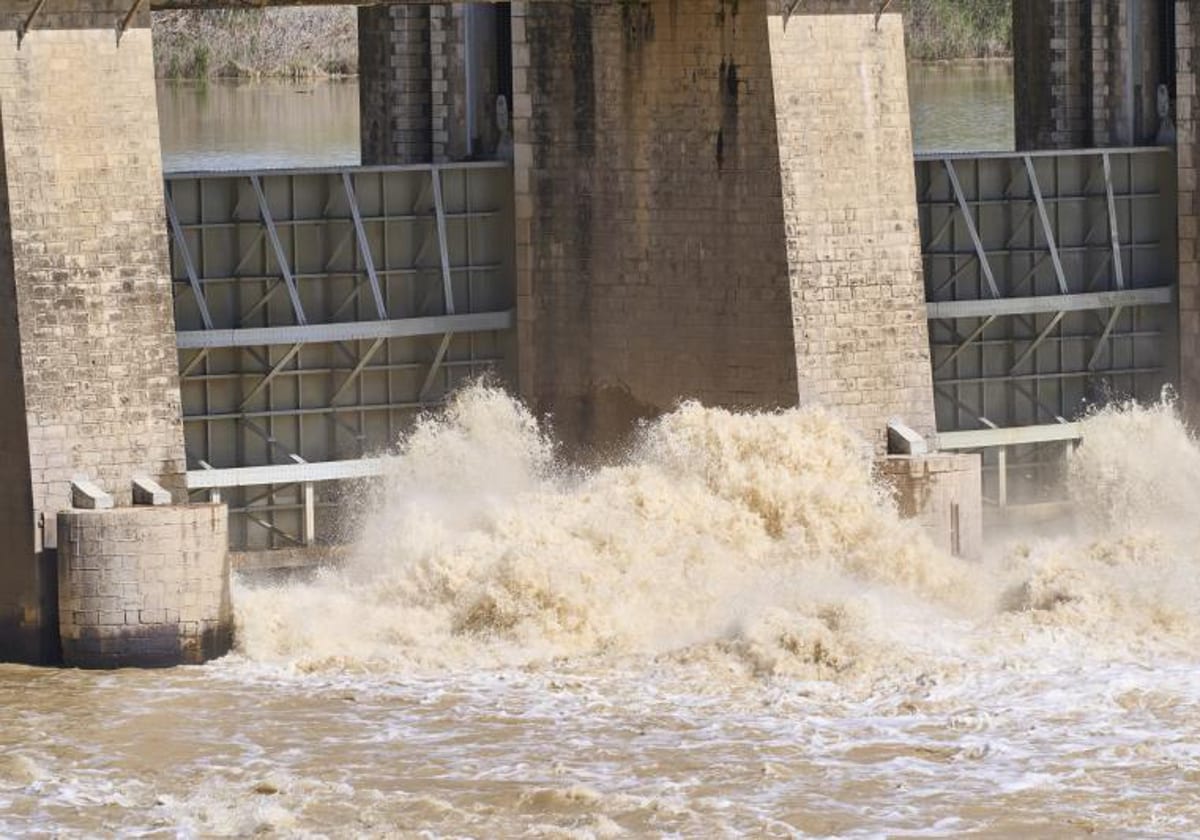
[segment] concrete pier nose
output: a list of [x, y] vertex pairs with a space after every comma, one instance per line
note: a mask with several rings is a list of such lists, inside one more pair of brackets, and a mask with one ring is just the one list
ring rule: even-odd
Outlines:
[[222, 503], [181, 506], [140, 506], [110, 509], [77, 509], [58, 513], [59, 627], [65, 665], [86, 668], [153, 667], [198, 664], [228, 653], [232, 642], [232, 614], [227, 546], [227, 509]]

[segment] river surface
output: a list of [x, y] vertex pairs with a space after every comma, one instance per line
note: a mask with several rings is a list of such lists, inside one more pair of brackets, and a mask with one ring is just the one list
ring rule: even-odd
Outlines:
[[[160, 83], [158, 94], [164, 162], [167, 171], [216, 170], [352, 165], [360, 163], [358, 96], [357, 82], [305, 82], [293, 83]], [[914, 65], [909, 68], [910, 92], [915, 147], [919, 151], [956, 150], [1004, 150], [1013, 148], [1012, 83], [1011, 65], [1004, 63], [978, 64]]]
[[1200, 524], [1200, 452], [1169, 406], [1109, 411], [1092, 419], [1071, 469], [1072, 486], [1088, 520], [1053, 537], [1011, 539], [970, 564], [943, 556], [878, 493], [861, 447], [837, 420], [814, 408], [756, 417], [686, 405], [650, 426], [627, 456], [588, 473], [559, 466], [552, 442], [523, 409], [496, 391], [476, 387], [460, 393], [442, 419], [423, 422], [390, 464], [381, 494], [364, 502], [357, 542], [344, 566], [288, 583], [236, 582], [237, 653], [201, 668], [96, 673], [0, 666], [0, 836], [664, 837], [961, 837], [1175, 836], [1200, 832]]

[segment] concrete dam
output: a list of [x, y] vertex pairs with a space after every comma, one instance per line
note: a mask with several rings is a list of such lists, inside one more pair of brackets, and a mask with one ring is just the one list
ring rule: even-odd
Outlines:
[[229, 649], [228, 551], [302, 547], [335, 540], [348, 489], [380, 472], [375, 457], [461, 383], [486, 374], [521, 396], [570, 446], [595, 453], [620, 445], [635, 425], [689, 399], [740, 410], [818, 403], [837, 411], [873, 447], [905, 513], [922, 518], [943, 548], [968, 557], [979, 549], [982, 507], [1035, 501], [1081, 433], [1075, 422], [1087, 407], [1125, 398], [1153, 401], [1172, 385], [1190, 412], [1196, 393], [1197, 288], [1193, 26], [1190, 3], [1081, 0], [1015, 2], [1017, 152], [913, 155], [901, 16], [875, 1], [391, 3], [359, 9], [362, 167], [162, 175], [149, 24], [151, 9], [240, 5], [182, 0], [42, 0], [0, 12], [0, 121], [4, 184], [0, 252], [0, 508], [0, 657], [101, 666], [202, 661]]

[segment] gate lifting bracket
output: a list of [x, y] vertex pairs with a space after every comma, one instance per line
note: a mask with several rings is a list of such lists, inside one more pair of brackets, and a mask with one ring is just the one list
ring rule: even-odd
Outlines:
[[29, 31], [38, 15], [45, 4], [45, 0], [36, 0], [30, 12], [23, 23], [18, 26], [17, 33], [17, 44], [19, 49], [26, 35]]
[[117, 44], [119, 45], [123, 35], [138, 12], [144, 4], [145, 0], [134, 0], [133, 4], [122, 20], [117, 24], [116, 35]]

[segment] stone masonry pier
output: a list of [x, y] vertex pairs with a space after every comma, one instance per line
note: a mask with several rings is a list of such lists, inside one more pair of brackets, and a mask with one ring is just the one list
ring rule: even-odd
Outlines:
[[59, 659], [56, 557], [58, 512], [71, 508], [71, 481], [82, 473], [114, 494], [118, 506], [131, 503], [131, 478], [144, 474], [176, 494], [183, 491], [185, 465], [162, 187], [162, 174], [148, 9], [127, 18], [131, 4], [114, 0], [49, 0], [29, 27], [31, 4], [6, 3], [0, 13], [0, 393], [0, 659], [45, 662]]

